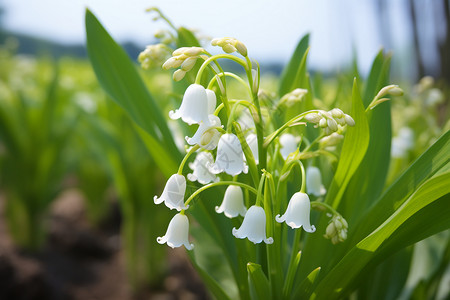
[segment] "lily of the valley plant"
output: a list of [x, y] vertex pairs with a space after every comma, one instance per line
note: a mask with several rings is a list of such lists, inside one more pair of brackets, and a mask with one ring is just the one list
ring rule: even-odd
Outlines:
[[[365, 83], [358, 75], [353, 82], [353, 88], [343, 90], [334, 101], [324, 101], [315, 95], [321, 84], [314, 86], [307, 70], [308, 36], [302, 39], [279, 80], [279, 94], [261, 89], [260, 67], [242, 41], [229, 37], [212, 39], [209, 48], [201, 46], [194, 34], [185, 28], [177, 28], [156, 9], [152, 8], [174, 30], [167, 34], [159, 34], [162, 44], [147, 47], [138, 58], [144, 69], [160, 66], [166, 71], [173, 70], [173, 90], [168, 97], [171, 101], [157, 101], [149, 93], [127, 56], [111, 38], [89, 11], [86, 16], [89, 54], [98, 77], [107, 92], [129, 113], [150, 153], [168, 180], [158, 195], [152, 195], [155, 204], [167, 206], [175, 215], [161, 232], [157, 242], [173, 248], [184, 246], [191, 260], [213, 295], [218, 299], [333, 299], [345, 297], [356, 291], [364, 298], [365, 287], [375, 287], [385, 281], [371, 280], [370, 273], [390, 255], [419, 240], [450, 227], [444, 212], [450, 213], [448, 202], [450, 174], [447, 170], [450, 150], [449, 133], [445, 134], [420, 158], [390, 186], [385, 186], [390, 156], [391, 140], [390, 98], [402, 95], [402, 90], [397, 85], [388, 85], [389, 57], [380, 52]], [[185, 137], [185, 151], [180, 151], [172, 138], [178, 131], [190, 132]], [[228, 71], [231, 63], [243, 70], [239, 73]], [[105, 58], [103, 49], [114, 51], [114, 56]], [[395, 290], [399, 294], [403, 285], [399, 284]], [[396, 262], [386, 267], [397, 268]]]

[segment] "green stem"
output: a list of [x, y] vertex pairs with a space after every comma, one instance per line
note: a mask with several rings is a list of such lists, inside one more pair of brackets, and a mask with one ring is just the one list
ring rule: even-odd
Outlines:
[[201, 76], [204, 71], [209, 64], [217, 60], [217, 59], [226, 58], [236, 62], [242, 66], [247, 70], [247, 66], [245, 62], [241, 59], [233, 55], [229, 54], [219, 54], [210, 57], [204, 61], [204, 62], [201, 66], [197, 74], [195, 81], [196, 84], [200, 84]]
[[183, 170], [184, 166], [187, 161], [187, 160], [192, 154], [193, 153], [199, 149], [199, 147], [198, 145], [194, 145], [190, 150], [185, 156], [180, 164], [177, 174], [182, 175]]
[[[227, 76], [235, 79], [243, 85], [244, 85], [248, 92], [250, 96], [252, 96], [252, 92], [249, 86], [242, 78], [235, 74], [230, 72], [226, 72], [218, 74], [217, 75], [217, 76], [222, 77]], [[208, 89], [211, 89], [214, 84], [217, 80], [217, 78], [215, 75], [211, 80], [208, 85]]]
[[[251, 71], [252, 69], [252, 64], [248, 56], [245, 57], [248, 68], [246, 68], [246, 72], [248, 79], [252, 92], [252, 99], [256, 107], [257, 113], [257, 118], [252, 114], [254, 120], [257, 138], [258, 144], [258, 148], [259, 164], [261, 169], [265, 169], [267, 166], [266, 150], [263, 146], [264, 142], [264, 127], [260, 105], [258, 95], [258, 91], [259, 90], [255, 89], [253, 76]], [[259, 64], [258, 66], [258, 74], [257, 72], [258, 79], [258, 83], [257, 88], [259, 85], [260, 76], [259, 69]]]
[[253, 181], [253, 182], [256, 187], [259, 183], [259, 175], [255, 160], [250, 148], [248, 145], [240, 126], [239, 123], [235, 122], [234, 121], [233, 126], [234, 128], [237, 136], [241, 144], [247, 163], [249, 167], [249, 171]]
[[252, 108], [254, 109], [254, 105], [251, 103], [245, 100], [239, 100], [234, 103], [228, 119], [227, 128], [227, 130], [231, 130], [231, 126], [234, 121], [235, 117], [234, 116], [236, 113], [237, 107], [240, 105], [247, 107], [251, 112]]
[[306, 112], [305, 112], [298, 115], [288, 121], [275, 131], [268, 136], [265, 140], [264, 143], [264, 147], [267, 148], [274, 139], [292, 124], [299, 121], [300, 120], [305, 116], [310, 113], [316, 113], [320, 111], [318, 110], [311, 110]]
[[238, 182], [230, 181], [221, 181], [213, 183], [204, 186], [195, 191], [185, 202], [185, 206], [187, 206], [197, 195], [203, 191], [216, 186], [227, 185], [234, 185], [239, 186], [246, 189], [250, 191], [256, 195], [258, 195], [258, 191], [254, 188], [246, 184]]
[[299, 229], [295, 229], [294, 241], [293, 242], [292, 246], [292, 250], [290, 259], [287, 273], [285, 283], [283, 289], [283, 293], [284, 299], [288, 299], [291, 291], [294, 279], [296, 273], [299, 260], [300, 259], [296, 259], [299, 254], [299, 249], [301, 234], [302, 232], [300, 227]]
[[263, 169], [263, 173], [260, 180], [258, 190], [257, 197], [255, 205], [257, 206], [261, 206], [261, 202], [263, 190], [264, 184], [266, 177], [266, 173]]
[[320, 211], [327, 211], [327, 210], [333, 214], [334, 215], [340, 215], [334, 208], [327, 204], [323, 202], [315, 201], [311, 201], [311, 208]]

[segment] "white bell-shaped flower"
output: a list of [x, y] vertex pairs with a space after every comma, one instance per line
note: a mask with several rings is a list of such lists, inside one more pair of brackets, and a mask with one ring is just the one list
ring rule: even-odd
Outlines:
[[166, 233], [163, 237], [158, 237], [157, 242], [161, 244], [167, 243], [168, 246], [173, 248], [182, 246], [183, 244], [187, 250], [193, 250], [194, 245], [190, 243], [188, 238], [189, 232], [189, 222], [187, 216], [183, 214], [179, 213], [173, 217], [168, 226]]
[[216, 107], [217, 102], [215, 93], [212, 90], [206, 89], [207, 98], [208, 102], [208, 114], [214, 114]]
[[177, 119], [182, 118], [183, 121], [190, 125], [196, 123], [204, 122], [208, 122], [208, 98], [206, 90], [204, 87], [198, 84], [191, 84], [186, 90], [184, 95], [182, 101], [180, 108], [174, 111], [169, 111], [169, 117], [174, 120]]
[[197, 154], [197, 155], [193, 163], [190, 163], [189, 166], [193, 171], [193, 173], [187, 175], [187, 178], [191, 181], [197, 181], [202, 184], [206, 184], [210, 182], [215, 182], [219, 180], [207, 167], [214, 162], [212, 154], [208, 152], [201, 152]]
[[285, 160], [289, 155], [291, 153], [296, 151], [298, 147], [298, 144], [300, 140], [300, 138], [288, 133], [287, 133], [280, 135], [279, 141], [281, 145], [280, 153]]
[[325, 194], [326, 190], [323, 184], [322, 185], [322, 180], [320, 171], [317, 167], [313, 166], [309, 166], [306, 171], [306, 184], [307, 192], [316, 196], [321, 196]]
[[315, 225], [310, 225], [310, 207], [311, 207], [309, 198], [307, 194], [301, 192], [297, 192], [292, 196], [290, 200], [286, 211], [284, 215], [280, 217], [279, 213], [275, 218], [278, 223], [284, 222], [293, 229], [303, 227], [304, 230], [311, 233], [316, 231]]
[[233, 134], [225, 134], [220, 137], [219, 143], [218, 141], [216, 160], [215, 163], [210, 166], [211, 173], [218, 174], [224, 172], [232, 176], [240, 174], [242, 172], [247, 173], [248, 167], [244, 161], [244, 157], [242, 147], [237, 136]]
[[239, 229], [233, 228], [232, 232], [235, 237], [241, 239], [248, 238], [252, 242], [256, 244], [263, 241], [267, 244], [273, 244], [273, 237], [266, 238], [266, 217], [264, 209], [262, 207], [254, 205], [250, 207], [245, 215], [242, 225]]
[[247, 135], [246, 140], [247, 143], [252, 153], [255, 160], [256, 164], [259, 164], [258, 144], [258, 143], [256, 134], [250, 133], [252, 134]]
[[217, 213], [223, 213], [229, 218], [233, 218], [239, 215], [245, 216], [247, 210], [244, 204], [244, 199], [242, 189], [238, 186], [230, 185], [226, 190], [222, 204], [220, 206], [215, 208]]
[[197, 144], [203, 148], [207, 150], [213, 150], [217, 145], [218, 141], [220, 137], [220, 133], [213, 127], [220, 127], [221, 123], [220, 119], [216, 116], [212, 114], [208, 116], [208, 122], [201, 122], [196, 132], [192, 138], [186, 137], [186, 140], [189, 145], [195, 145]]
[[168, 180], [162, 194], [159, 198], [156, 195], [154, 198], [154, 203], [157, 204], [164, 202], [167, 207], [171, 209], [175, 209], [179, 211], [187, 209], [189, 207], [184, 205], [184, 199], [186, 188], [186, 180], [184, 176], [178, 174], [174, 174]]

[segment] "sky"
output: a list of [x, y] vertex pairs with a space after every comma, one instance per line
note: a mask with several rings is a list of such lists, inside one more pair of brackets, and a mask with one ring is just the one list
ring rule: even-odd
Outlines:
[[[146, 13], [145, 9], [151, 6], [157, 6], [177, 26], [183, 26], [199, 30], [203, 34], [213, 37], [231, 36], [241, 40], [248, 47], [250, 56], [262, 62], [269, 61], [287, 63], [297, 43], [304, 34], [311, 33], [309, 59], [310, 66], [325, 71], [339, 71], [343, 64], [350, 62], [354, 48], [363, 72], [367, 71], [373, 58], [382, 46], [379, 31], [379, 22], [372, 13], [374, 8], [371, 0], [296, 0], [262, 0], [256, 1], [234, 0], [221, 1], [193, 0], [185, 1], [161, 0], [0, 0], [0, 4], [5, 10], [2, 24], [7, 29], [30, 34], [68, 44], [73, 43], [81, 43], [85, 42], [84, 19], [85, 8], [89, 8], [97, 17], [114, 38], [120, 42], [132, 41], [144, 46], [154, 42], [153, 35], [156, 30], [169, 28], [163, 21], [152, 21], [153, 14]], [[393, 21], [400, 37], [404, 36], [401, 25], [402, 16], [397, 14]], [[402, 40], [394, 40], [401, 44]]]

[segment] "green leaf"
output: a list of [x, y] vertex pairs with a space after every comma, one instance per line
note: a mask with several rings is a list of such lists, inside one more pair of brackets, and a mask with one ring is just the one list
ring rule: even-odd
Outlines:
[[356, 171], [364, 157], [368, 147], [369, 141], [369, 128], [364, 107], [362, 101], [355, 78], [353, 86], [352, 99], [352, 108], [351, 115], [355, 121], [355, 127], [348, 127], [342, 148], [341, 155], [334, 178], [327, 194], [326, 201], [336, 208], [339, 204], [350, 180]]
[[[148, 91], [143, 81], [136, 70], [135, 66], [125, 52], [112, 38], [92, 13], [86, 9], [87, 50], [93, 67], [100, 84], [112, 99], [123, 108], [136, 123], [157, 141], [158, 141], [170, 156], [166, 156], [174, 163], [181, 161], [181, 155], [173, 140], [172, 135], [160, 110], [155, 100]], [[168, 162], [155, 157], [155, 160], [161, 168]]]
[[194, 256], [192, 252], [189, 251], [187, 252], [193, 265], [199, 274], [202, 278], [204, 282], [208, 287], [210, 292], [214, 295], [216, 299], [221, 300], [230, 300], [231, 298], [227, 295], [223, 289], [216, 280], [212, 277], [204, 270], [197, 264]]
[[177, 31], [178, 35], [177, 44], [178, 47], [199, 47], [201, 46], [198, 40], [192, 32], [188, 29], [184, 27], [179, 27]]
[[336, 298], [343, 293], [348, 292], [351, 285], [357, 278], [361, 271], [368, 265], [374, 265], [405, 246], [450, 227], [450, 207], [449, 202], [450, 196], [450, 171], [435, 176], [424, 183], [380, 226], [351, 249], [337, 265], [325, 276], [316, 289], [317, 297], [321, 299]]
[[400, 176], [384, 193], [378, 201], [369, 209], [365, 213], [361, 214], [359, 219], [355, 223], [354, 228], [349, 234], [352, 246], [374, 230], [400, 207], [419, 186], [433, 175], [449, 166], [450, 156], [449, 158], [450, 148], [450, 131], [447, 131]]
[[280, 81], [279, 92], [280, 96], [290, 92], [296, 88], [300, 88], [302, 83], [304, 83], [306, 72], [306, 59], [308, 51], [309, 39], [309, 34], [305, 34], [299, 42], [289, 62], [286, 66], [282, 73]]
[[270, 284], [260, 265], [253, 263], [248, 263], [247, 266], [249, 284], [251, 288], [251, 292], [253, 292], [253, 299], [270, 299], [271, 295]]
[[314, 284], [317, 277], [320, 272], [321, 268], [319, 267], [314, 270], [297, 286], [292, 295], [291, 299], [309, 299], [313, 291]]
[[[363, 160], [351, 180], [345, 193], [344, 198], [338, 209], [342, 215], [344, 215], [350, 223], [355, 220], [357, 213], [365, 210], [377, 199], [383, 190], [385, 183], [389, 166], [391, 143], [391, 123], [390, 102], [387, 102], [366, 113], [369, 119], [370, 135], [370, 139], [368, 148]], [[387, 85], [390, 62], [390, 57], [384, 58], [381, 52], [375, 60], [372, 67], [366, 89], [373, 90], [375, 94], [381, 87]], [[375, 95], [370, 94], [368, 96], [371, 100]], [[374, 89], [370, 85], [375, 85]]]

